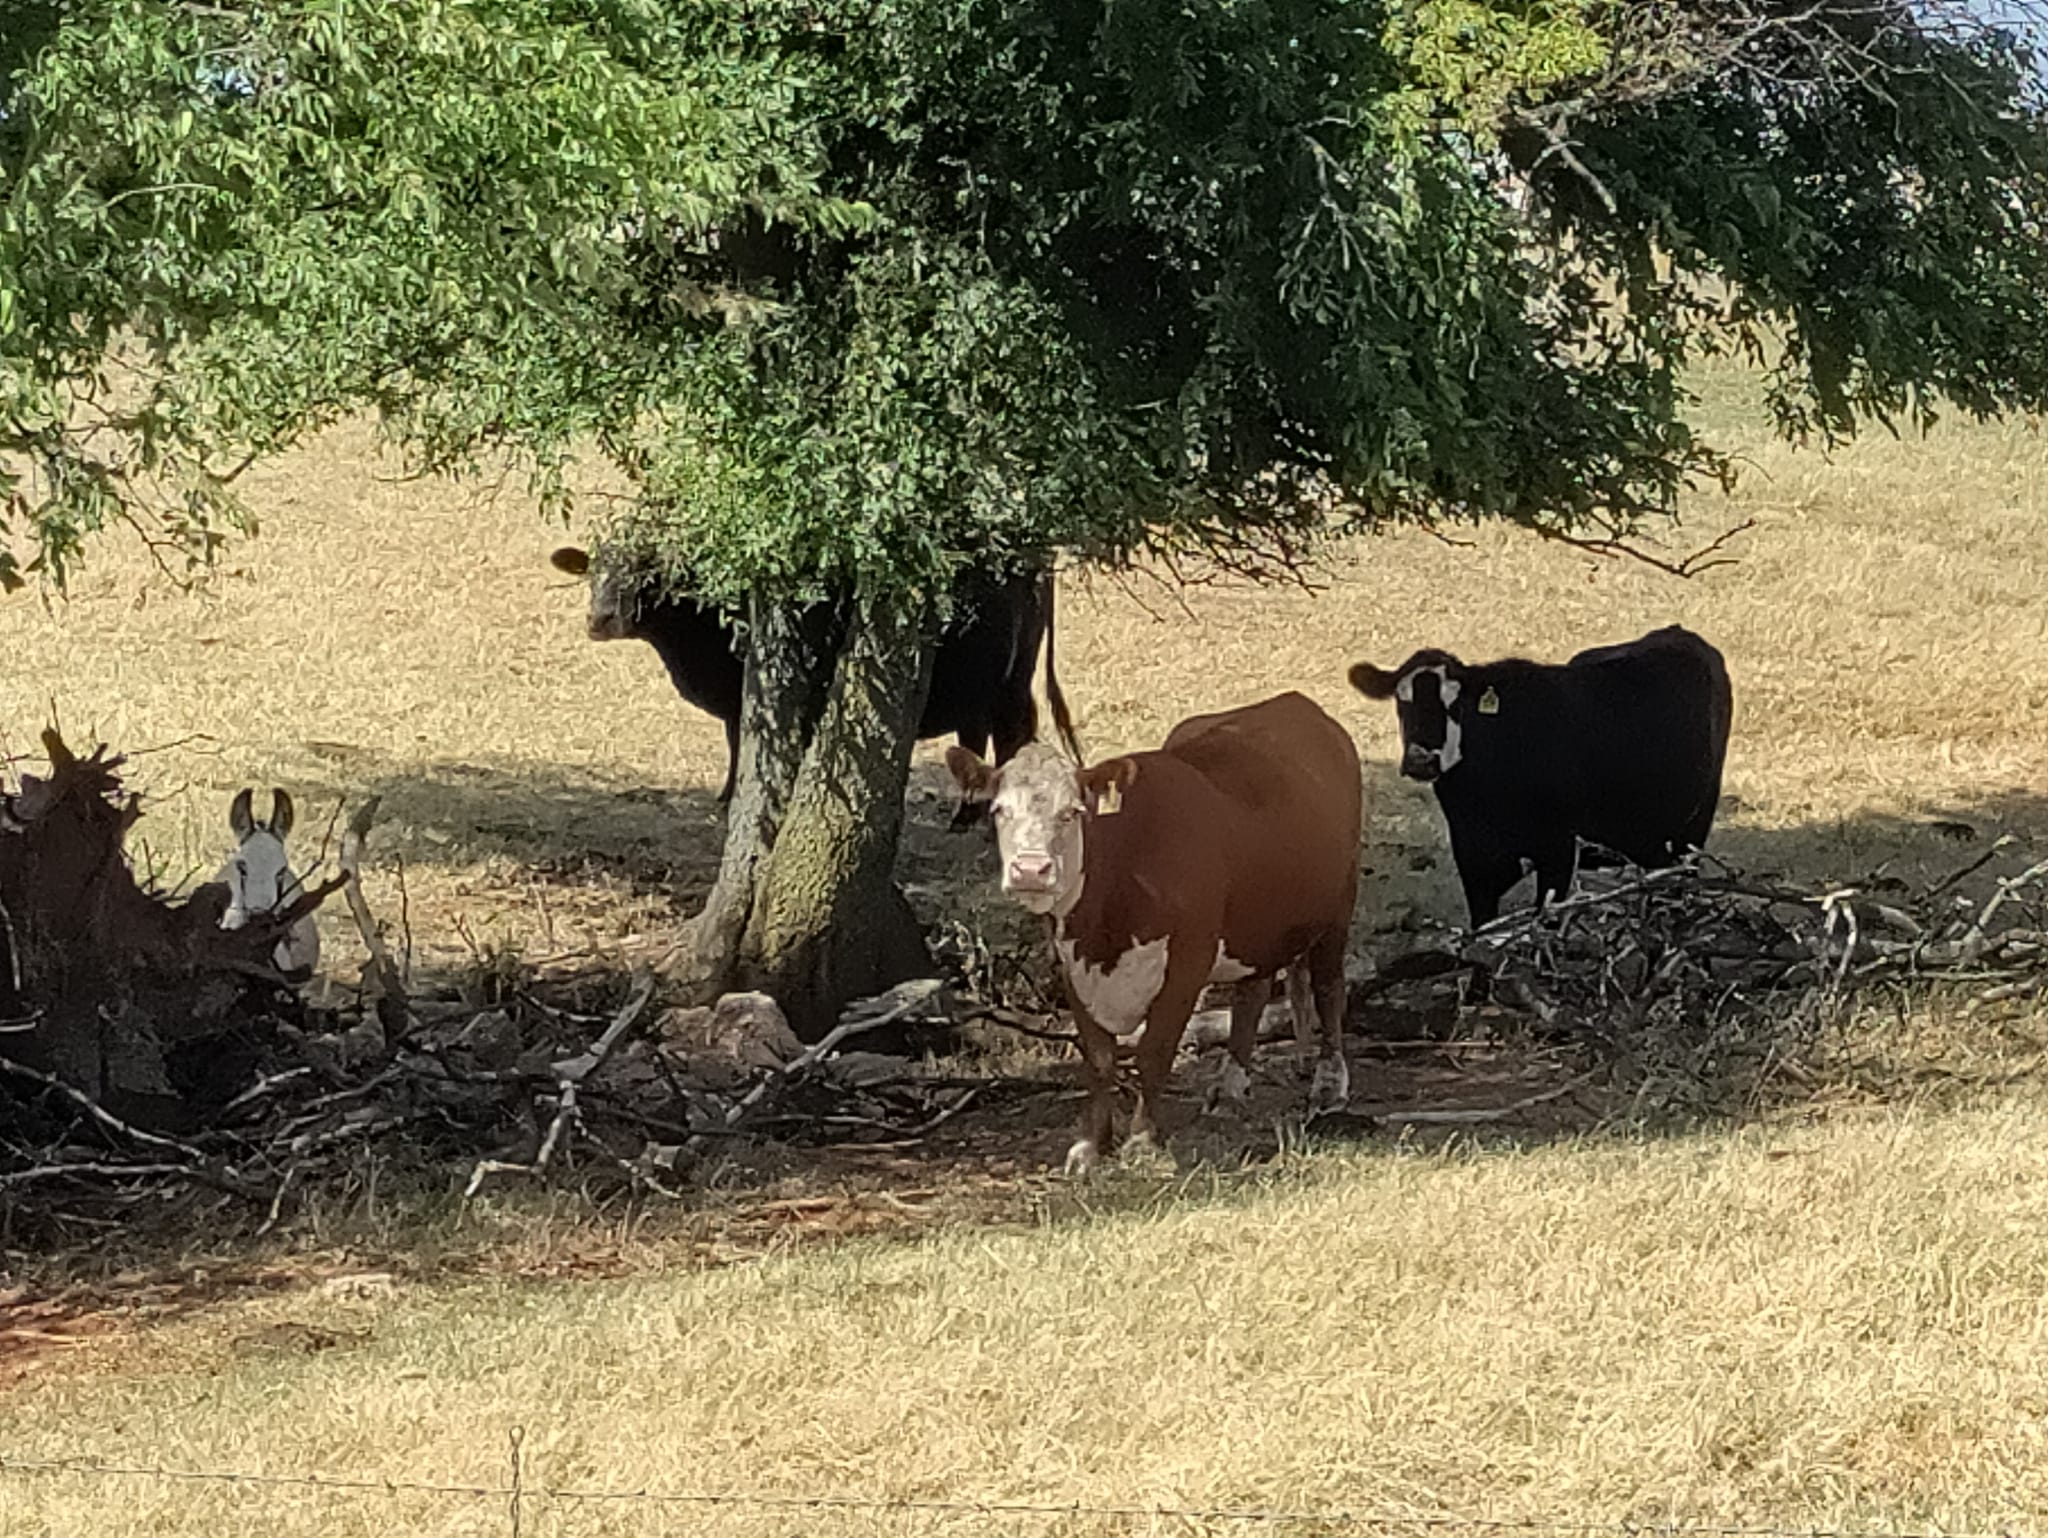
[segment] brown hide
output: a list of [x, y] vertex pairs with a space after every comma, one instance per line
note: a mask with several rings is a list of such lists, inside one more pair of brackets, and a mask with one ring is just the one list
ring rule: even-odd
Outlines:
[[1169, 935], [1200, 964], [1205, 983], [1221, 940], [1228, 955], [1261, 973], [1277, 970], [1329, 931], [1348, 932], [1357, 887], [1357, 853], [1361, 821], [1359, 759], [1347, 732], [1303, 695], [1290, 693], [1237, 710], [1190, 718], [1173, 729], [1163, 749], [1126, 756], [1134, 770], [1114, 815], [1096, 811], [1086, 821], [1083, 893], [1059, 928], [1084, 960], [1108, 969], [1131, 944]]
[[[1153, 1107], [1196, 1001], [1223, 953], [1262, 980], [1288, 965], [1312, 965], [1328, 1009], [1341, 1009], [1342, 956], [1355, 901], [1361, 813], [1359, 756], [1343, 728], [1302, 694], [1288, 693], [1241, 709], [1188, 719], [1176, 727], [1160, 750], [1127, 755], [1114, 811], [1103, 800], [1085, 818], [1080, 899], [1056, 925], [1056, 937], [1072, 944], [1077, 961], [1108, 971], [1135, 945], [1168, 936], [1166, 978], [1146, 1017], [1138, 1052], [1141, 1086], [1135, 1132], [1155, 1131]], [[1069, 974], [1069, 993], [1097, 1091], [1083, 1126], [1084, 1141], [1100, 1147], [1109, 1135], [1108, 1036], [1091, 1018]], [[1246, 1019], [1233, 1022], [1232, 1055], [1247, 1064], [1255, 1003]], [[1325, 1054], [1341, 1069], [1341, 1020], [1326, 1018]], [[1081, 776], [1084, 788], [1100, 775], [1091, 770]]]

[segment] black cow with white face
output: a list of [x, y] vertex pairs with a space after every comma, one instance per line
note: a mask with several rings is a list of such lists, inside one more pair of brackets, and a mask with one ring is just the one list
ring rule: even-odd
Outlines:
[[[960, 745], [981, 756], [993, 741], [995, 763], [1004, 763], [1037, 735], [1038, 717], [1032, 687], [1042, 641], [1046, 655], [1047, 699], [1068, 749], [1078, 758], [1071, 720], [1055, 673], [1053, 573], [1042, 569], [1005, 575], [967, 573], [955, 590], [953, 616], [939, 638], [927, 700], [917, 733], [921, 740], [953, 733]], [[682, 699], [722, 721], [728, 743], [728, 768], [719, 801], [731, 798], [736, 770], [744, 667], [731, 624], [718, 610], [662, 591], [652, 575], [601, 555], [595, 562], [582, 548], [566, 547], [553, 552], [550, 563], [563, 572], [589, 578], [588, 633], [593, 640], [640, 639], [654, 648]], [[806, 612], [806, 622], [826, 620], [823, 608]]]
[[1732, 715], [1732, 691], [1723, 656], [1704, 639], [1675, 624], [1622, 644], [1584, 650], [1562, 665], [1512, 659], [1474, 666], [1436, 648], [1419, 651], [1391, 672], [1360, 662], [1348, 673], [1352, 685], [1369, 698], [1395, 700], [1403, 739], [1402, 775], [1432, 785], [1445, 818], [1472, 925], [1496, 918], [1501, 899], [1531, 862], [1537, 874], [1539, 902], [1565, 894], [1575, 873], [1580, 839], [1648, 868], [1667, 865], [1686, 850], [1703, 847], [1715, 815]]

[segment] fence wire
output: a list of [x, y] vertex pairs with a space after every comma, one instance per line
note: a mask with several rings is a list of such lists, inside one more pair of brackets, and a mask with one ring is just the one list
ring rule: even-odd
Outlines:
[[508, 1532], [518, 1535], [524, 1514], [552, 1505], [626, 1505], [701, 1511], [720, 1508], [760, 1512], [1000, 1519], [1101, 1519], [1108, 1521], [1160, 1521], [1278, 1530], [1302, 1528], [1366, 1533], [1426, 1532], [1585, 1538], [2041, 1538], [2048, 1530], [2041, 1513], [2016, 1514], [1993, 1529], [1905, 1529], [1721, 1524], [1681, 1521], [1490, 1517], [1443, 1512], [1413, 1513], [1337, 1507], [1296, 1508], [889, 1496], [730, 1490], [600, 1489], [532, 1483], [526, 1477], [522, 1432], [513, 1432], [510, 1479], [498, 1484], [319, 1474], [274, 1474], [109, 1462], [94, 1458], [22, 1458], [0, 1453], [0, 1483], [15, 1477], [71, 1476], [315, 1491], [352, 1496], [422, 1496], [501, 1504], [508, 1510]]

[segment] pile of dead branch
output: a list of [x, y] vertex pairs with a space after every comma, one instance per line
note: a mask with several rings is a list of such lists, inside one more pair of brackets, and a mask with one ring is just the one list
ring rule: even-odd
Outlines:
[[[119, 759], [100, 749], [80, 759], [53, 729], [42, 734], [51, 769], [47, 777], [24, 773], [13, 792], [0, 793], [0, 1048], [16, 1066], [15, 1076], [40, 1075], [68, 1086], [119, 1116], [138, 1121], [176, 1122], [208, 1094], [204, 1084], [240, 1034], [292, 1013], [291, 979], [277, 970], [271, 954], [280, 935], [334, 888], [305, 892], [285, 910], [232, 930], [221, 928], [230, 897], [224, 885], [203, 883], [182, 901], [169, 901], [137, 884], [123, 841], [141, 816], [140, 801], [122, 788]], [[0, 1107], [0, 1134], [12, 1129]]]
[[[822, 1042], [804, 1049], [770, 998], [733, 994], [706, 1008], [657, 1010], [653, 977], [502, 975], [449, 982], [423, 994], [396, 967], [358, 881], [378, 803], [357, 806], [341, 842], [338, 874], [276, 914], [224, 931], [225, 889], [208, 883], [176, 902], [139, 885], [122, 848], [141, 811], [103, 749], [82, 760], [46, 733], [52, 771], [0, 796], [0, 1244], [29, 1246], [148, 1223], [175, 1228], [231, 1214], [227, 1227], [274, 1226], [305, 1192], [347, 1190], [372, 1170], [407, 1171], [474, 1196], [496, 1180], [564, 1173], [661, 1191], [739, 1136], [805, 1142], [919, 1140], [981, 1099], [1033, 1088], [1019, 1082], [936, 1078], [862, 1046], [948, 1023], [950, 1003], [937, 980], [911, 983], [854, 1006]], [[309, 1005], [269, 954], [292, 922], [337, 892], [343, 894], [369, 954], [352, 997], [333, 1009]]]
[[[674, 1196], [741, 1137], [804, 1144], [915, 1144], [975, 1104], [1045, 1088], [1022, 1080], [932, 1076], [904, 1058], [859, 1050], [857, 1038], [912, 1019], [942, 1024], [950, 1002], [937, 980], [919, 980], [852, 1007], [822, 1042], [802, 1048], [772, 1001], [760, 994], [729, 995], [713, 1007], [655, 1010], [652, 975], [525, 980], [496, 999], [393, 996], [333, 1014], [307, 1009], [303, 1024], [275, 1019], [273, 1037], [246, 1059], [245, 1083], [197, 1129], [165, 1132], [128, 1122], [57, 1077], [0, 1057], [0, 1243], [39, 1245], [135, 1217], [261, 1233], [290, 1215], [305, 1194], [356, 1190], [376, 1174], [442, 1186], [470, 1198], [506, 1182], [538, 1177], [573, 1179], [597, 1192], [633, 1189]], [[626, 987], [609, 1014], [592, 1012], [592, 992]]]
[[2048, 860], [1962, 895], [1961, 887], [2013, 847], [2003, 840], [1973, 863], [1922, 891], [1885, 877], [1864, 885], [1806, 890], [1752, 879], [1708, 856], [1666, 871], [1583, 872], [1575, 895], [1541, 909], [1512, 913], [1462, 937], [1454, 947], [1405, 956], [1369, 987], [1378, 994], [1420, 987], [1460, 994], [1461, 1018], [1577, 1045], [1635, 1097], [1638, 1109], [1664, 1114], [1719, 1114], [1748, 1108], [1776, 1077], [1801, 1078], [1835, 1026], [1858, 1017], [1858, 1006], [1885, 992], [1942, 990], [1969, 1013], [2036, 1000], [2048, 984]]

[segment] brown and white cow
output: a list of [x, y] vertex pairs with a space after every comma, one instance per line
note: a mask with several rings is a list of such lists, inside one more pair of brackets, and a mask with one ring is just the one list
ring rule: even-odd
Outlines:
[[1322, 1109], [1344, 1103], [1350, 1089], [1343, 1051], [1343, 959], [1357, 887], [1361, 802], [1359, 758], [1347, 731], [1309, 699], [1291, 691], [1259, 703], [1181, 722], [1158, 751], [1138, 752], [1081, 769], [1045, 745], [1029, 745], [1001, 769], [962, 748], [948, 749], [947, 764], [967, 797], [992, 802], [1005, 891], [1030, 911], [1050, 917], [1091, 1088], [1079, 1138], [1067, 1157], [1069, 1174], [1089, 1170], [1112, 1138], [1117, 1044], [1134, 1045], [1140, 1088], [1130, 1134], [1133, 1146], [1159, 1139], [1159, 1105], [1184, 1028], [1207, 983], [1237, 982], [1223, 1092], [1243, 1098], [1259, 1019], [1278, 971], [1306, 969], [1322, 1031], [1310, 1102]]

